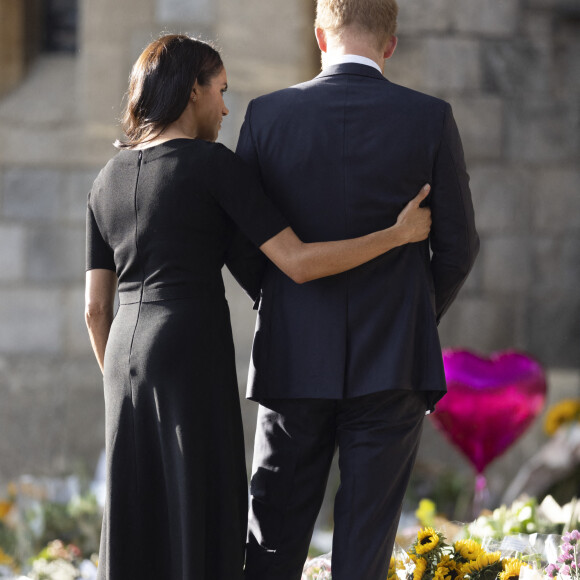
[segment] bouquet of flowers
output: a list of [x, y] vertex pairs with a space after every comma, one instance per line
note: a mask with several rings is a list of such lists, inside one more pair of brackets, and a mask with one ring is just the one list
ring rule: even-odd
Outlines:
[[[522, 569], [530, 567], [520, 559], [515, 557], [505, 558], [500, 551], [487, 552], [477, 541], [470, 539], [458, 540], [451, 544], [447, 543], [443, 535], [432, 528], [421, 528], [418, 533], [417, 538], [408, 553], [415, 566], [412, 575], [407, 580], [454, 580], [458, 579], [473, 580], [519, 580]], [[392, 562], [391, 569], [396, 567], [396, 563]]]
[[580, 580], [579, 567], [580, 561], [579, 557], [580, 555], [578, 545], [580, 538], [580, 531], [574, 530], [562, 536], [562, 543], [560, 547], [560, 553], [557, 562], [549, 564], [545, 570], [546, 574], [549, 578], [561, 580]]

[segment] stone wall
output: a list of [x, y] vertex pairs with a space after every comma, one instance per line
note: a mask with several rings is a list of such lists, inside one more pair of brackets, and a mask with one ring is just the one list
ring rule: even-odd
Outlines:
[[464, 291], [441, 325], [442, 341], [448, 345], [467, 345], [485, 352], [515, 347], [534, 353], [547, 366], [579, 367], [580, 363], [580, 294], [577, 289], [580, 278], [580, 132], [580, 68], [580, 8], [577, 2], [504, 0], [401, 1], [400, 38], [396, 55], [386, 72], [393, 79], [451, 101], [465, 147], [481, 241], [481, 253]]
[[[161, 31], [194, 33], [218, 41], [229, 75], [228, 105], [231, 111], [220, 138], [233, 148], [248, 100], [256, 95], [311, 78], [319, 63], [312, 32], [313, 4], [312, 0], [123, 0], [81, 0], [80, 49], [78, 55], [40, 55], [23, 82], [0, 100], [0, 420], [0, 484], [22, 473], [63, 474], [82, 467], [91, 472], [103, 444], [103, 404], [99, 370], [92, 356], [83, 320], [84, 252], [84, 212], [86, 195], [97, 172], [114, 151], [110, 143], [119, 135], [117, 122], [130, 68], [143, 47]], [[482, 244], [481, 253], [471, 278], [440, 327], [445, 346], [464, 346], [488, 352], [514, 347], [531, 351], [550, 369], [552, 399], [580, 394], [580, 194], [579, 144], [580, 26], [576, 0], [401, 0], [399, 45], [385, 72], [391, 80], [450, 100], [464, 141]], [[243, 392], [255, 316], [247, 299], [226, 274], [236, 345], [240, 384]], [[538, 427], [490, 470], [492, 489], [500, 489], [516, 470], [520, 458], [530, 454], [543, 439]], [[428, 425], [419, 463], [450, 465], [469, 474], [467, 464]], [[244, 403], [249, 458], [253, 433], [254, 404]], [[6, 36], [0, 37], [0, 60], [6, 53]], [[0, 0], [2, 10], [12, 0]]]
[[[577, 1], [540, 0], [400, 0], [399, 43], [393, 60], [387, 62], [386, 74], [391, 80], [444, 98], [452, 104], [465, 149], [482, 249], [470, 278], [440, 326], [441, 341], [445, 347], [468, 347], [486, 354], [514, 347], [529, 352], [549, 369], [549, 404], [566, 397], [580, 397], [580, 214], [580, 6]], [[488, 470], [492, 501], [496, 501], [523, 461], [537, 450], [545, 439], [540, 422]], [[453, 469], [470, 478], [471, 467], [427, 422], [416, 470], [433, 473]]]

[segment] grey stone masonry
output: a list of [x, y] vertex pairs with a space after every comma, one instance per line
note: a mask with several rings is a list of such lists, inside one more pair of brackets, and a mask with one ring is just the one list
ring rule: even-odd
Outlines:
[[20, 287], [16, 289], [0, 289], [0, 354], [8, 354], [61, 353], [63, 338], [63, 322], [61, 292], [56, 289], [43, 289], [32, 287]]
[[496, 2], [492, 0], [457, 0], [425, 2], [414, 0], [400, 4], [399, 45], [392, 61], [387, 61], [386, 74], [390, 80], [442, 97], [451, 103], [462, 136], [481, 241], [481, 253], [469, 279], [440, 326], [442, 343], [490, 352], [515, 346], [530, 351], [546, 364], [580, 366], [580, 319], [578, 312], [580, 277], [580, 106], [580, 10], [577, 3], [566, 0], [541, 0]]
[[516, 31], [519, 23], [520, 11], [520, 0], [503, 0], [499, 2], [495, 0], [454, 0], [451, 11], [454, 28], [460, 32], [496, 37], [512, 36]]
[[3, 177], [3, 193], [2, 218], [27, 221], [32, 220], [55, 220], [60, 218], [62, 210], [61, 203], [61, 194], [63, 186], [62, 172], [56, 170], [48, 169], [14, 168], [5, 171]]
[[0, 283], [8, 281], [21, 281], [23, 278], [25, 261], [26, 235], [25, 229], [19, 225], [0, 225]]

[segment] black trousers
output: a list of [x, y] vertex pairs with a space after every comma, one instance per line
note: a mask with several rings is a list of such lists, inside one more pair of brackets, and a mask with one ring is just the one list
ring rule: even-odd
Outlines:
[[410, 391], [384, 391], [360, 397], [340, 400], [310, 399], [273, 399], [262, 401], [259, 409], [250, 490], [251, 494], [245, 580], [300, 580], [317, 516], [322, 503], [332, 459], [337, 447], [339, 452], [340, 484], [334, 503], [334, 531], [332, 557], [332, 580], [385, 580], [400, 516], [402, 503], [415, 459], [427, 405], [424, 394]]

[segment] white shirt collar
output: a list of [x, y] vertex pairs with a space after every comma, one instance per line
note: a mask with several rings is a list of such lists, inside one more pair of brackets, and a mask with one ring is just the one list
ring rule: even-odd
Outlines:
[[326, 56], [324, 60], [325, 67], [335, 65], [347, 63], [356, 63], [365, 65], [373, 67], [377, 70], [382, 74], [384, 73], [380, 68], [378, 64], [373, 60], [363, 56], [352, 54], [348, 54], [344, 55], [340, 55]]

